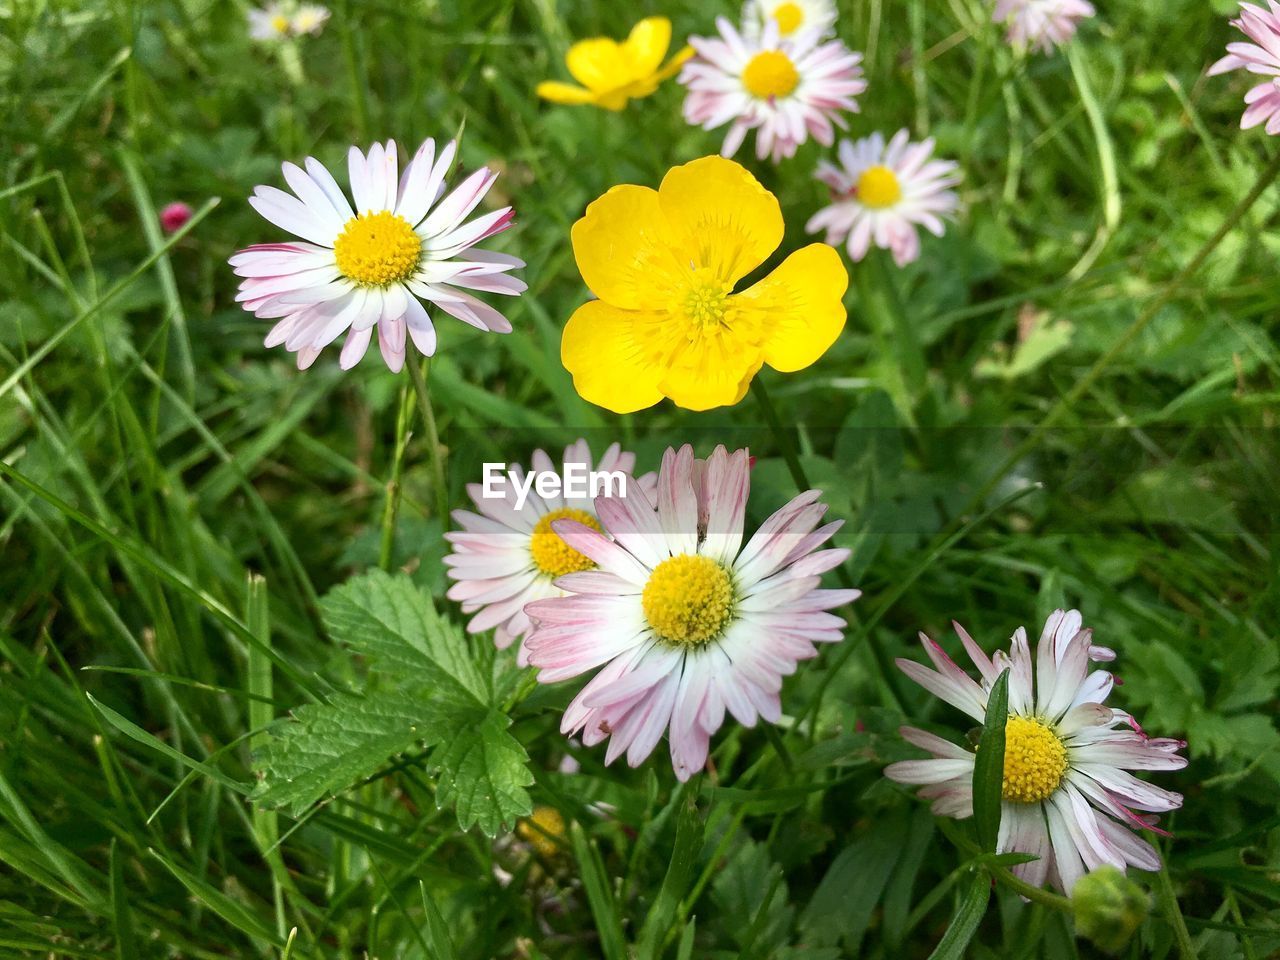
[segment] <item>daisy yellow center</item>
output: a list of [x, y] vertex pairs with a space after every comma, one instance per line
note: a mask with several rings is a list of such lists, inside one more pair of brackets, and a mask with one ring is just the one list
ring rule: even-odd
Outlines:
[[866, 207], [876, 209], [888, 208], [898, 203], [902, 197], [901, 184], [896, 174], [888, 166], [878, 165], [869, 168], [862, 173], [857, 184], [857, 195], [860, 202]]
[[789, 96], [799, 84], [799, 75], [790, 58], [780, 50], [770, 50], [757, 53], [747, 64], [742, 75], [742, 81], [747, 90], [754, 96], [761, 99]]
[[1057, 790], [1068, 768], [1067, 750], [1061, 739], [1042, 721], [1030, 717], [1010, 716], [1007, 721], [1002, 793], [1003, 799], [1014, 802], [1033, 803], [1044, 801]]
[[776, 22], [782, 35], [789, 35], [801, 26], [804, 20], [804, 12], [798, 4], [793, 2], [786, 2], [777, 6], [773, 11], [772, 15]]
[[707, 643], [721, 634], [732, 614], [733, 586], [728, 572], [716, 561], [700, 555], [680, 555], [663, 560], [652, 572], [642, 592], [642, 608], [649, 625], [662, 640], [672, 645], [695, 646]]
[[348, 221], [334, 243], [334, 253], [337, 267], [343, 275], [359, 284], [370, 286], [385, 286], [408, 279], [417, 269], [422, 254], [422, 241], [405, 219], [389, 211], [362, 214]]
[[275, 14], [271, 19], [271, 27], [278, 33], [283, 34], [287, 32], [290, 24], [288, 18], [279, 14]]
[[551, 857], [560, 851], [559, 842], [565, 838], [565, 823], [563, 817], [556, 808], [548, 806], [537, 806], [529, 818], [518, 823], [517, 833], [531, 844], [538, 853], [545, 857]]
[[554, 578], [577, 572], [589, 570], [595, 567], [594, 561], [568, 545], [552, 528], [552, 522], [563, 519], [575, 520], [599, 532], [601, 528], [595, 517], [581, 509], [563, 508], [544, 515], [535, 526], [530, 541], [530, 550], [535, 563], [541, 572]]
[[731, 285], [722, 283], [709, 268], [699, 268], [693, 271], [689, 284], [677, 297], [677, 304], [688, 325], [688, 331], [691, 337], [701, 330], [718, 326], [724, 321], [727, 311]]

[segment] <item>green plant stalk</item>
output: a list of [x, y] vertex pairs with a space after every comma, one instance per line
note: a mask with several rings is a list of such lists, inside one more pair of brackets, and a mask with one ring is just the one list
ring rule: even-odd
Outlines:
[[1185, 960], [1197, 960], [1198, 955], [1178, 903], [1169, 873], [1167, 859], [1162, 861], [1161, 868], [1158, 874], [1158, 896], [1166, 914], [1166, 918], [1173, 930], [1180, 956]]
[[411, 434], [413, 411], [408, 388], [402, 387], [397, 408], [396, 437], [392, 462], [391, 476], [386, 485], [386, 493], [381, 528], [379, 559], [380, 568], [390, 573], [394, 550], [395, 529], [401, 497], [404, 454]]
[[430, 358], [424, 358], [420, 367], [412, 361], [408, 364], [414, 388], [424, 423], [436, 502], [436, 513], [443, 532], [448, 526], [449, 499], [446, 481], [444, 452], [441, 444], [428, 388], [427, 376], [430, 362]]

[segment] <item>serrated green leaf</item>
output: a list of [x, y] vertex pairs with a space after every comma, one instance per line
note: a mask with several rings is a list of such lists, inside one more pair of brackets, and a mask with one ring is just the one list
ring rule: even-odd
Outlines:
[[978, 838], [982, 850], [992, 852], [996, 850], [1001, 814], [1009, 674], [1007, 668], [997, 679], [989, 695], [984, 726], [975, 760], [973, 777], [974, 815]]
[[294, 815], [376, 772], [394, 756], [414, 746], [436, 747], [427, 766], [440, 776], [435, 799], [440, 807], [453, 804], [463, 830], [478, 824], [490, 837], [532, 809], [526, 787], [533, 782], [524, 746], [507, 731], [509, 719], [491, 703], [490, 674], [472, 654], [462, 631], [437, 613], [427, 595], [403, 575], [393, 576], [376, 569], [337, 588], [321, 601], [322, 616], [331, 635], [370, 660], [370, 680], [366, 693], [343, 693], [325, 704], [302, 707], [259, 754], [257, 765], [265, 780], [254, 797], [265, 805], [287, 805]]
[[533, 783], [534, 779], [528, 768], [528, 756], [520, 742], [507, 732], [510, 721], [504, 714], [492, 709], [477, 723], [468, 724], [465, 735], [456, 736], [433, 753], [430, 764], [440, 772], [435, 802], [441, 807], [454, 802], [459, 825], [465, 830], [478, 823], [483, 832], [492, 837], [499, 829], [511, 827], [519, 817], [527, 815], [532, 810], [530, 797], [524, 788]]
[[320, 603], [325, 626], [335, 639], [372, 659], [379, 671], [411, 685], [430, 688], [433, 698], [460, 707], [488, 707], [489, 698], [488, 684], [471, 656], [463, 633], [437, 614], [428, 597], [403, 574], [394, 576], [380, 570], [373, 570], [331, 591]]
[[395, 755], [419, 742], [430, 744], [438, 741], [452, 729], [445, 713], [435, 712], [423, 698], [392, 690], [372, 696], [342, 694], [329, 703], [308, 705], [296, 711], [293, 722], [285, 725], [257, 756], [257, 765], [265, 780], [253, 798], [265, 806], [285, 806], [294, 817], [322, 798], [328, 797], [371, 775]]

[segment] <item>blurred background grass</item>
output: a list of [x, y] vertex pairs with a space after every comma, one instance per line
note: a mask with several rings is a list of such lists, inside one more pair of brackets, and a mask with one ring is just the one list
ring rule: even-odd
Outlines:
[[[749, 444], [759, 456], [752, 511], [762, 517], [792, 495], [791, 480], [751, 398], [735, 409], [693, 415], [668, 406], [622, 419], [581, 402], [559, 362], [559, 329], [585, 296], [566, 236], [585, 204], [616, 182], [655, 184], [670, 165], [716, 151], [721, 138], [684, 126], [674, 82], [620, 115], [536, 103], [534, 82], [564, 76], [562, 54], [575, 37], [624, 34], [640, 15], [669, 15], [677, 37], [710, 32], [721, 2], [337, 2], [325, 32], [300, 44], [305, 81], [295, 85], [272, 50], [248, 40], [243, 3], [20, 1], [1, 6], [0, 460], [0, 954], [37, 957], [443, 957], [442, 928], [460, 957], [597, 957], [636, 937], [666, 875], [679, 819], [663, 763], [603, 773], [600, 752], [579, 753], [582, 773], [561, 775], [554, 695], [532, 702], [515, 727], [540, 769], [534, 796], [583, 824], [554, 854], [516, 836], [461, 835], [412, 770], [358, 790], [300, 823], [253, 809], [242, 797], [254, 735], [300, 700], [298, 677], [350, 673], [316, 616], [317, 595], [375, 561], [402, 381], [370, 361], [340, 377], [333, 351], [305, 375], [260, 343], [267, 327], [235, 307], [228, 254], [277, 235], [244, 202], [255, 184], [279, 182], [279, 161], [313, 155], [339, 170], [348, 144], [449, 136], [465, 121], [464, 164], [503, 167], [494, 203], [514, 202], [519, 224], [500, 243], [527, 260], [530, 292], [508, 310], [517, 332], [499, 339], [445, 319], [431, 379], [457, 506], [481, 459], [523, 461], [534, 447], [624, 438], [650, 469], [668, 443]], [[750, 792], [711, 794], [692, 873], [671, 927], [668, 955], [711, 957], [926, 956], [948, 920], [958, 855], [919, 804], [879, 779], [898, 719], [873, 679], [869, 650], [910, 657], [917, 629], [942, 638], [954, 616], [989, 649], [1060, 604], [1073, 604], [1120, 655], [1118, 700], [1155, 733], [1189, 738], [1192, 766], [1166, 783], [1187, 794], [1156, 892], [1177, 896], [1200, 957], [1263, 958], [1280, 948], [1277, 524], [1276, 190], [1270, 188], [1206, 265], [975, 504], [1009, 454], [1079, 383], [1247, 193], [1274, 148], [1260, 133], [1237, 132], [1244, 78], [1203, 78], [1230, 38], [1225, 1], [1105, 1], [1071, 54], [1014, 63], [980, 0], [841, 0], [840, 37], [866, 54], [870, 85], [852, 133], [909, 127], [963, 166], [965, 216], [892, 282], [929, 362], [924, 383], [907, 378], [876, 264], [853, 265], [848, 330], [814, 369], [766, 381], [837, 517], [866, 595], [848, 640], [788, 683], [787, 713], [817, 709], [816, 744], [784, 770], [761, 731], [731, 730], [717, 740], [715, 781], [726, 786], [768, 754]], [[1089, 956], [1062, 918], [1002, 894], [971, 950], [978, 957]], [[406, 459], [395, 559], [439, 598], [441, 540], [425, 450], [415, 438]], [[824, 150], [812, 143], [779, 168], [752, 167], [783, 204], [789, 251], [825, 195], [810, 173]], [[199, 208], [197, 222], [175, 243], [160, 235], [155, 210], [175, 199]], [[1152, 918], [1129, 955], [1163, 957], [1175, 950], [1172, 926]], [[948, 718], [903, 684], [900, 696], [914, 716]], [[86, 693], [135, 726], [109, 722]]]

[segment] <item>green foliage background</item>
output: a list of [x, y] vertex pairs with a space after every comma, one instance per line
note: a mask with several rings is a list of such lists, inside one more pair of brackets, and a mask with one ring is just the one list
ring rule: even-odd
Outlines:
[[[667, 406], [622, 419], [584, 404], [559, 363], [559, 329], [585, 296], [566, 237], [586, 203], [617, 182], [656, 183], [668, 166], [716, 151], [720, 137], [684, 126], [674, 83], [619, 115], [536, 103], [534, 82], [564, 76], [562, 54], [574, 37], [623, 34], [640, 14], [670, 15], [677, 37], [708, 32], [727, 2], [338, 1], [325, 32], [301, 45], [304, 84], [245, 33], [245, 5], [217, 0], [21, 0], [0, 6], [0, 665], [0, 955], [21, 957], [746, 958], [927, 957], [955, 918], [974, 926], [971, 957], [1093, 956], [1065, 915], [999, 888], [982, 914], [964, 826], [939, 823], [879, 771], [905, 752], [893, 733], [903, 714], [964, 734], [955, 716], [906, 683], [878, 681], [876, 661], [913, 653], [916, 630], [943, 639], [955, 617], [988, 649], [1068, 603], [1120, 654], [1117, 700], [1154, 733], [1189, 739], [1190, 767], [1161, 781], [1187, 795], [1152, 888], [1155, 909], [1123, 956], [1263, 959], [1280, 949], [1280, 765], [1277, 561], [1277, 190], [1270, 186], [1188, 284], [1168, 286], [1247, 194], [1276, 151], [1263, 133], [1237, 131], [1245, 77], [1204, 78], [1233, 34], [1223, 0], [1105, 0], [1070, 54], [1015, 63], [980, 0], [840, 0], [840, 36], [866, 54], [870, 83], [853, 134], [910, 127], [963, 166], [965, 215], [907, 271], [853, 265], [849, 328], [821, 363], [798, 376], [764, 376], [813, 481], [823, 488], [864, 591], [846, 640], [787, 682], [784, 710], [813, 722], [772, 736], [730, 725], [714, 741], [714, 772], [679, 790], [661, 754], [635, 772], [565, 744], [556, 727], [573, 685], [531, 691], [505, 655], [451, 627], [426, 449], [416, 434], [405, 451], [394, 560], [409, 576], [350, 578], [376, 565], [404, 383], [370, 359], [343, 377], [329, 355], [303, 376], [260, 342], [266, 327], [235, 307], [228, 254], [276, 235], [244, 202], [255, 184], [279, 182], [279, 161], [313, 155], [339, 169], [348, 144], [449, 136], [465, 121], [464, 164], [499, 163], [520, 223], [500, 243], [528, 260], [529, 293], [509, 308], [516, 333], [498, 339], [444, 319], [430, 383], [450, 457], [449, 502], [458, 507], [480, 460], [526, 460], [533, 447], [624, 439], [648, 470], [668, 443], [749, 445], [758, 456], [751, 509], [756, 522], [795, 492], [776, 441], [753, 404], [702, 415]], [[753, 167], [783, 203], [789, 251], [825, 195], [809, 174], [824, 150], [812, 143], [778, 169]], [[570, 825], [552, 855], [509, 826], [532, 803], [556, 807]], [[200, 208], [197, 223], [174, 243], [159, 234], [155, 210], [176, 198]], [[289, 738], [328, 722], [331, 768], [322, 776]], [[926, 356], [920, 378], [892, 319], [900, 309]], [[342, 737], [373, 767], [343, 764]], [[317, 776], [307, 791], [277, 786], [302, 774]], [[582, 770], [558, 772], [567, 751]]]

